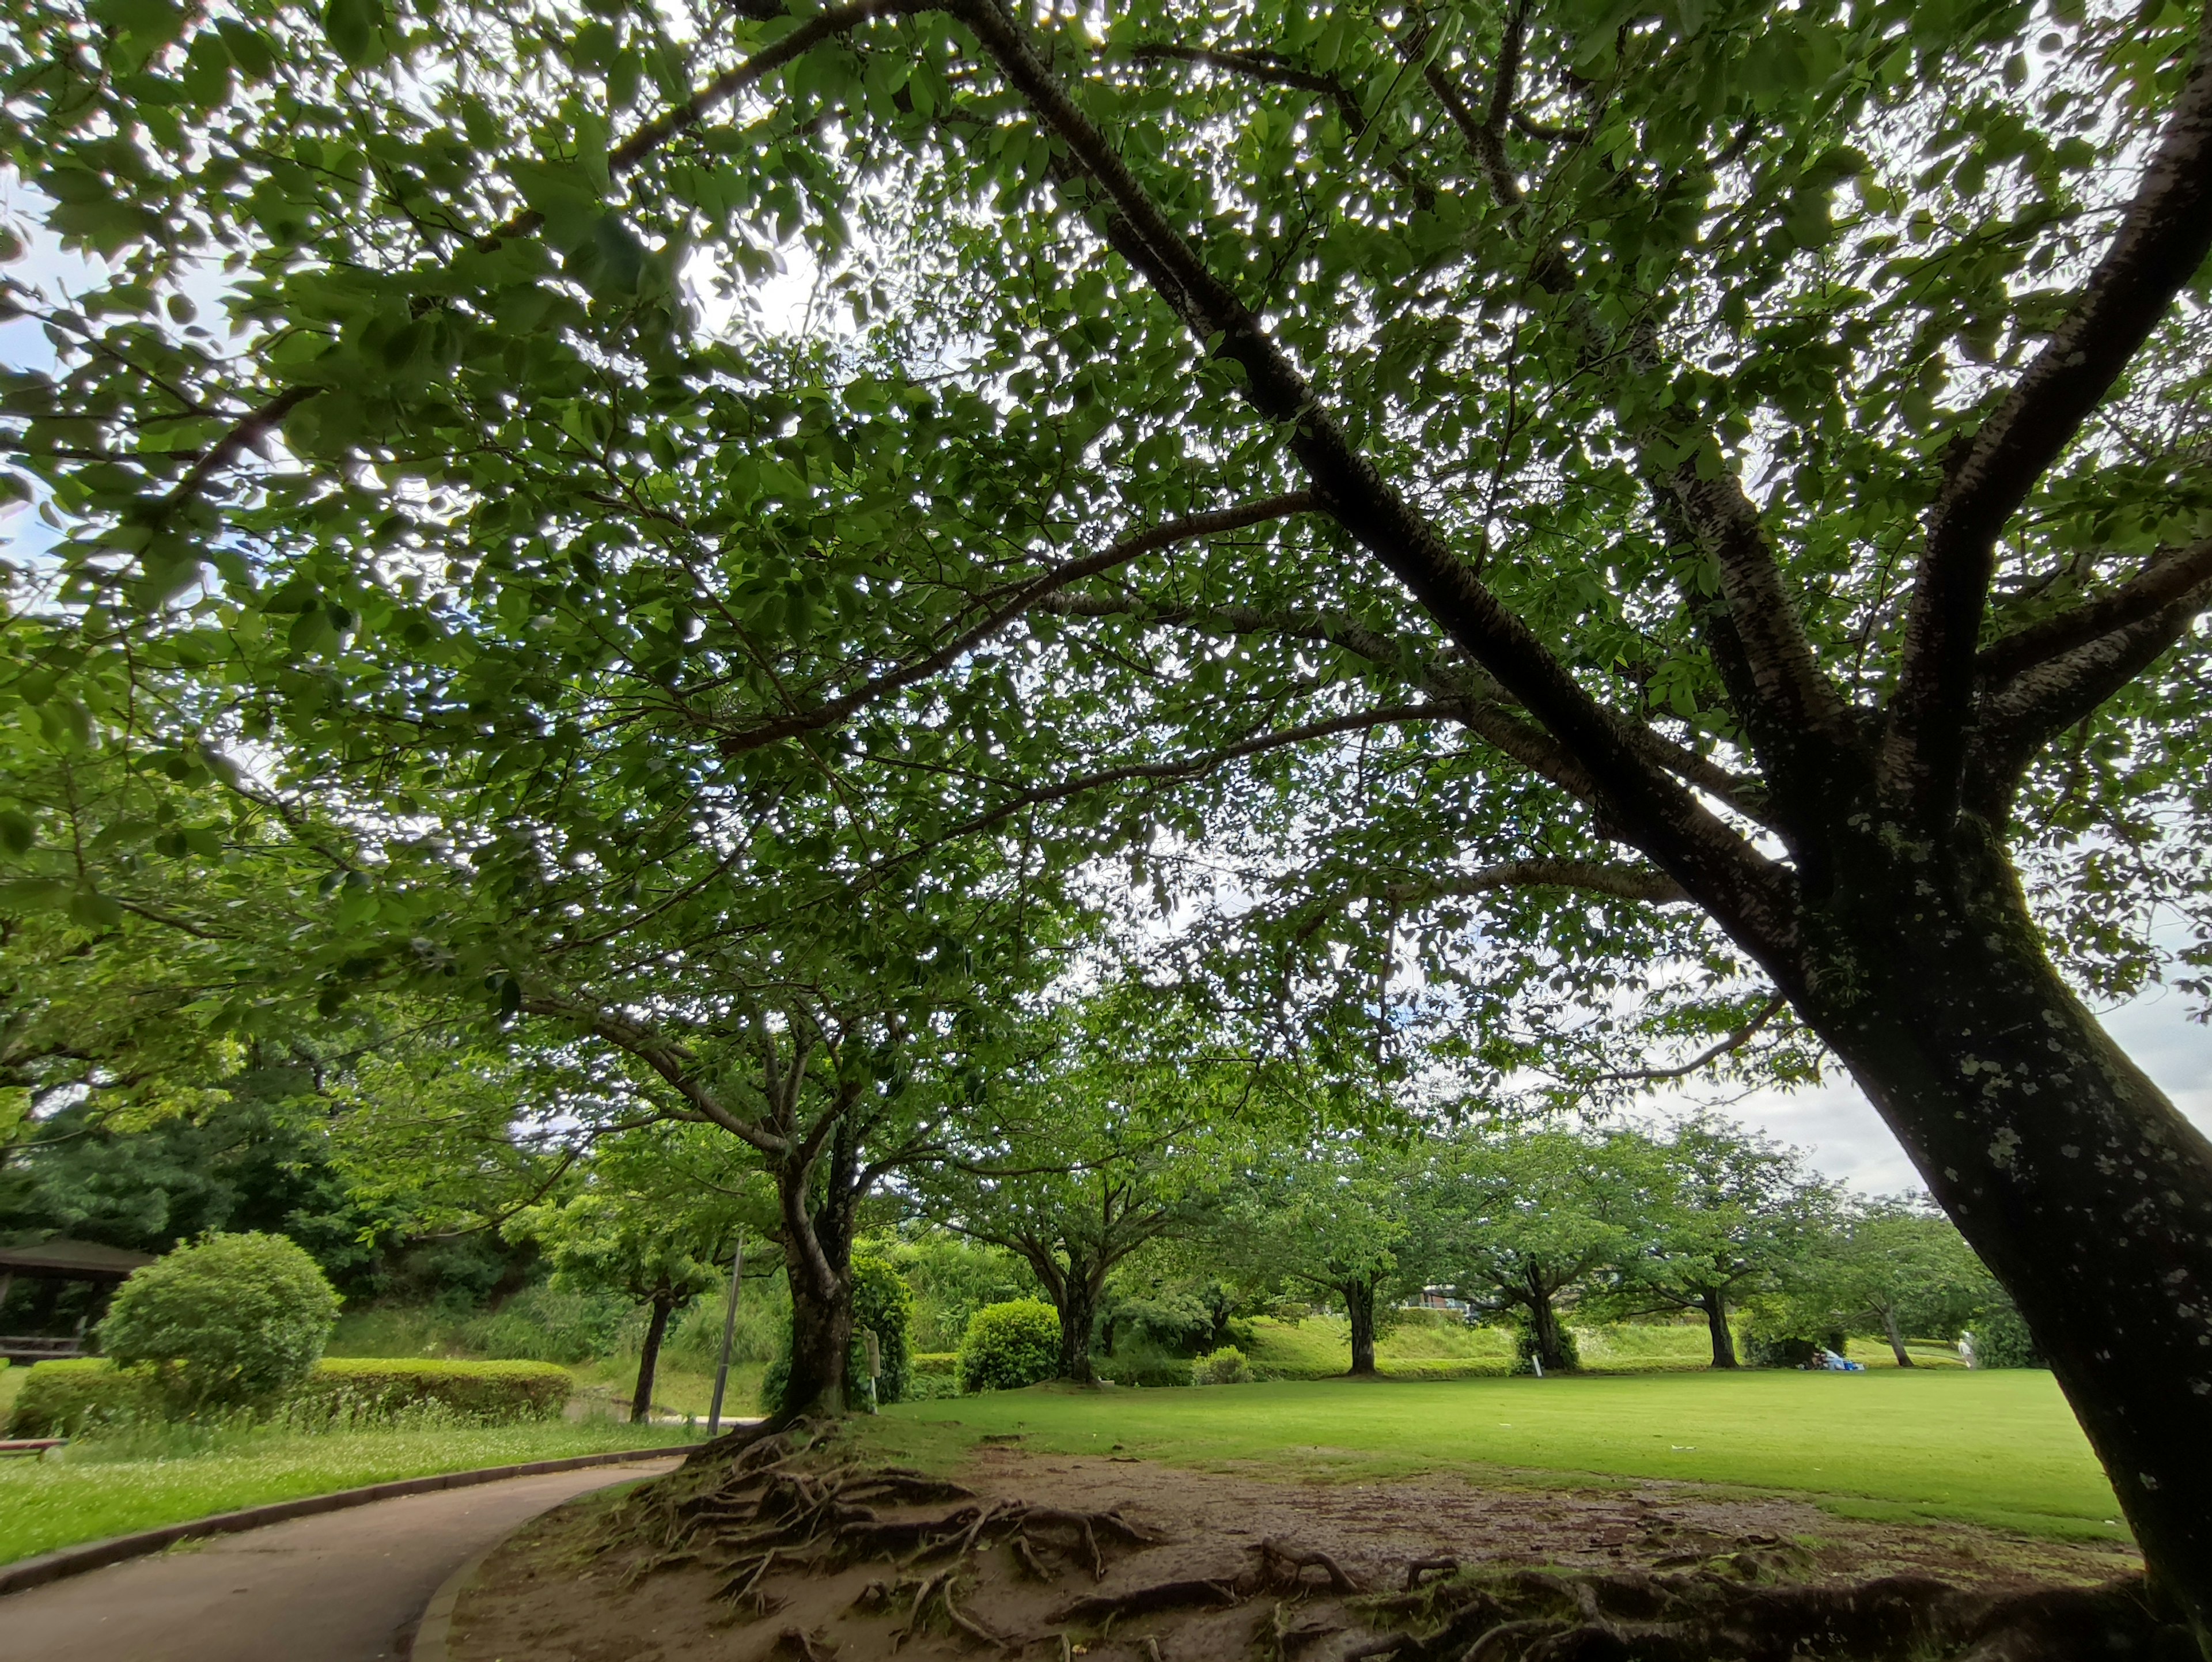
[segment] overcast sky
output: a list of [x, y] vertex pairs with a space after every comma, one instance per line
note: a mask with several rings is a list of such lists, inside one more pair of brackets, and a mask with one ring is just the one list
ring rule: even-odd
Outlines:
[[[1838, 1073], [1820, 1087], [1787, 1092], [1769, 1089], [1714, 1104], [1730, 1117], [1807, 1151], [1819, 1171], [1867, 1192], [1885, 1193], [1923, 1186], [1889, 1130], [1854, 1084]], [[2104, 1015], [2105, 1024], [2113, 1037], [2197, 1125], [2212, 1134], [2212, 1029], [2189, 1019], [2191, 999], [2169, 989], [2157, 988]], [[1674, 1112], [1713, 1098], [1690, 1088], [1653, 1098], [1653, 1106]]]

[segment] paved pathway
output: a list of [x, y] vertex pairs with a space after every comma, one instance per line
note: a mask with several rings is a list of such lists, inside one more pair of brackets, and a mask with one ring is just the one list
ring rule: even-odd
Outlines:
[[213, 1539], [0, 1598], [0, 1662], [385, 1662], [406, 1657], [416, 1622], [435, 1590], [455, 1568], [524, 1521], [575, 1494], [672, 1468], [672, 1460], [636, 1465], [592, 1467], [399, 1498]]

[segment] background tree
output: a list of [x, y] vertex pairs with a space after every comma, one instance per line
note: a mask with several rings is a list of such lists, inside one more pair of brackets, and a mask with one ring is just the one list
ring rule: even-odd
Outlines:
[[1380, 1327], [1400, 1297], [1419, 1292], [1438, 1270], [1437, 1190], [1431, 1167], [1436, 1152], [1418, 1136], [1394, 1142], [1387, 1132], [1345, 1132], [1284, 1148], [1250, 1168], [1208, 1236], [1226, 1263], [1261, 1287], [1300, 1286], [1342, 1302], [1350, 1329], [1352, 1375], [1370, 1378], [1376, 1373], [1375, 1346]]
[[739, 1173], [725, 1169], [723, 1184], [710, 1186], [686, 1180], [695, 1162], [667, 1145], [684, 1138], [690, 1127], [665, 1126], [627, 1132], [599, 1147], [575, 1193], [518, 1215], [507, 1228], [538, 1245], [557, 1282], [584, 1291], [617, 1294], [644, 1306], [647, 1317], [629, 1413], [633, 1423], [648, 1422], [658, 1361], [672, 1317], [702, 1293], [725, 1285], [738, 1233], [764, 1208], [763, 1193], [748, 1196]]
[[1820, 1247], [1832, 1224], [1837, 1198], [1829, 1186], [1808, 1174], [1798, 1154], [1709, 1116], [1683, 1123], [1651, 1148], [1658, 1168], [1646, 1246], [1620, 1265], [1620, 1284], [1603, 1302], [1618, 1310], [1695, 1312], [1705, 1318], [1711, 1336], [1713, 1367], [1731, 1369], [1738, 1365], [1730, 1324], [1732, 1309], [1748, 1294], [1776, 1288], [1789, 1272]]
[[1547, 1371], [1565, 1372], [1575, 1366], [1563, 1332], [1561, 1300], [1647, 1254], [1665, 1181], [1649, 1142], [1632, 1134], [1493, 1126], [1469, 1130], [1451, 1139], [1429, 1171], [1437, 1195], [1438, 1263], [1472, 1308], [1494, 1313], [1512, 1312], [1527, 1325], [1530, 1354]]
[[1037, 1036], [1038, 1050], [1020, 1078], [996, 1087], [994, 1117], [969, 1124], [967, 1156], [932, 1167], [915, 1184], [932, 1216], [960, 1233], [1019, 1256], [1059, 1314], [1060, 1377], [1085, 1385], [1096, 1382], [1092, 1353], [1102, 1296], [1115, 1267], [1166, 1233], [1192, 1226], [1218, 1181], [1222, 1145], [1234, 1135], [1238, 1101], [1250, 1097], [1256, 1063], [1208, 1052], [1203, 1039], [1139, 988], [1111, 989], [1066, 1010]]
[[1953, 1224], [1917, 1196], [1863, 1202], [1843, 1215], [1794, 1279], [1790, 1305], [1847, 1332], [1876, 1331], [1887, 1341], [1899, 1367], [1915, 1366], [1905, 1345], [1908, 1336], [1954, 1338], [2003, 1299], [1996, 1283]]

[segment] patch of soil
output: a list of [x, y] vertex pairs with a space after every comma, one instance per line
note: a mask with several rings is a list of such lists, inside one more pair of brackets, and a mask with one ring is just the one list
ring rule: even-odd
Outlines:
[[1951, 1657], [1988, 1662], [2162, 1657], [2175, 1640], [2146, 1610], [2132, 1555], [2110, 1546], [2015, 1537], [1954, 1524], [1935, 1527], [1844, 1520], [1784, 1497], [1731, 1498], [1679, 1482], [1587, 1490], [1484, 1488], [1443, 1477], [1372, 1485], [1281, 1482], [997, 1446], [980, 1447], [957, 1480], [841, 1461], [834, 1436], [807, 1447], [801, 1432], [679, 1473], [616, 1501], [572, 1504], [536, 1521], [489, 1560], [458, 1610], [452, 1654], [467, 1662], [877, 1662], [902, 1651], [925, 1661], [1070, 1662], [1083, 1655], [1118, 1662], [1563, 1662], [1571, 1658], [1661, 1662]]

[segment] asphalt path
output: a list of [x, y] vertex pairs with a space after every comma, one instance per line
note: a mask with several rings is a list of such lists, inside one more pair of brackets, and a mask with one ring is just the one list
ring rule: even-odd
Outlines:
[[0, 1662], [386, 1662], [407, 1657], [416, 1624], [436, 1590], [454, 1570], [525, 1521], [577, 1494], [674, 1468], [665, 1460], [544, 1474], [398, 1498], [193, 1543], [0, 1598]]

